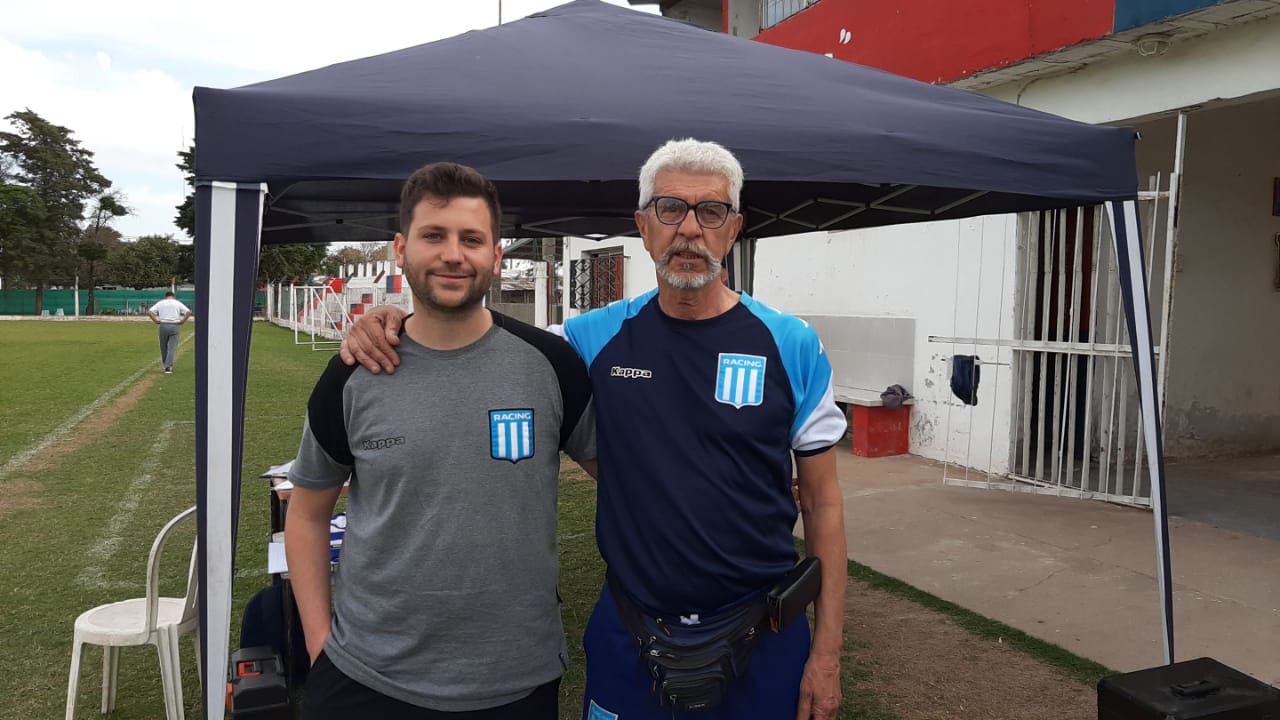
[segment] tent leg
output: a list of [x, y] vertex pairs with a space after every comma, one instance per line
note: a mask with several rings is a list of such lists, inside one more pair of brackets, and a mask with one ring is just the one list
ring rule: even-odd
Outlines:
[[224, 717], [225, 673], [228, 666], [233, 575], [243, 440], [244, 399], [265, 188], [265, 184], [198, 181], [196, 189], [196, 287], [196, 480], [198, 515], [199, 595], [200, 639], [198, 651], [202, 658], [202, 717], [211, 720]]
[[1173, 601], [1171, 582], [1171, 564], [1164, 466], [1164, 455], [1160, 424], [1157, 372], [1155, 365], [1150, 321], [1151, 317], [1141, 238], [1135, 200], [1121, 202], [1109, 202], [1107, 208], [1115, 241], [1124, 306], [1129, 331], [1142, 414], [1142, 422], [1148, 449], [1147, 458], [1150, 481], [1157, 556], [1157, 575], [1160, 600], [1165, 663], [1174, 663]]

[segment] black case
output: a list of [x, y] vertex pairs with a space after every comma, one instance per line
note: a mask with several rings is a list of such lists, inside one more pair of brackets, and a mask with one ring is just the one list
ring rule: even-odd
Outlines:
[[1104, 678], [1098, 682], [1098, 720], [1280, 720], [1280, 690], [1233, 669], [1215, 660], [1206, 657]]
[[813, 555], [799, 561], [767, 595], [767, 612], [772, 630], [777, 632], [789, 625], [791, 621], [803, 614], [808, 606], [817, 598], [821, 588], [821, 569], [819, 559]]

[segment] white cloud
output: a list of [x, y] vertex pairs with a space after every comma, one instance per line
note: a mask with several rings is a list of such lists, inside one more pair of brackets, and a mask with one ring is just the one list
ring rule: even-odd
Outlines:
[[[136, 214], [118, 223], [123, 234], [180, 233], [171, 222], [184, 193], [176, 155], [193, 136], [191, 93], [194, 86], [231, 87], [415, 45], [498, 24], [497, 0], [421, 0], [416, 3], [369, 0], [356, 4], [327, 0], [311, 2], [224, 0], [214, 12], [170, 0], [128, 0], [115, 4], [84, 0], [58, 2], [7, 2], [0, 38], [0, 116], [26, 108], [73, 130], [84, 146], [94, 152], [99, 169], [123, 191]], [[553, 0], [506, 0], [501, 3], [506, 22], [560, 4]], [[626, 0], [608, 0], [626, 6]]]
[[187, 235], [170, 224], [177, 213], [175, 208], [183, 201], [186, 191], [179, 181], [175, 181], [168, 187], [160, 189], [144, 184], [135, 184], [126, 190], [126, 204], [134, 214], [117, 221], [115, 225], [121, 234], [127, 238], [153, 234], [171, 234], [177, 239], [186, 241]]
[[[170, 0], [128, 0], [119, 4], [84, 0], [13, 3], [5, 9], [7, 34], [37, 42], [73, 46], [128, 37], [131, 52], [179, 58], [195, 63], [235, 67], [263, 73], [259, 80], [424, 43], [497, 24], [499, 5], [507, 22], [562, 4], [553, 0], [421, 0], [412, 4], [389, 0], [365, 0], [359, 3], [337, 0], [290, 1], [222, 0], [214, 10]], [[609, 0], [618, 5], [627, 5], [626, 0]]]

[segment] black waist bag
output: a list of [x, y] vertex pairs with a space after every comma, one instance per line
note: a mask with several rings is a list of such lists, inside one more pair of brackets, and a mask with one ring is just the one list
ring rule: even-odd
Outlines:
[[747, 676], [752, 653], [767, 625], [766, 611], [764, 601], [751, 603], [739, 609], [723, 613], [711, 620], [688, 625], [666, 619], [649, 617], [634, 606], [616, 584], [611, 584], [611, 591], [621, 618], [638, 646], [641, 661], [653, 678], [653, 688], [662, 706], [681, 711], [707, 710], [720, 704], [731, 685]]

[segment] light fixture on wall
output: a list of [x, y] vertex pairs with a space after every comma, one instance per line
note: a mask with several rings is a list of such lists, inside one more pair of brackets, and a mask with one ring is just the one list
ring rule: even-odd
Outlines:
[[1134, 41], [1138, 54], [1144, 57], [1156, 56], [1165, 54], [1168, 50], [1170, 45], [1171, 39], [1168, 35], [1159, 33], [1145, 34]]

